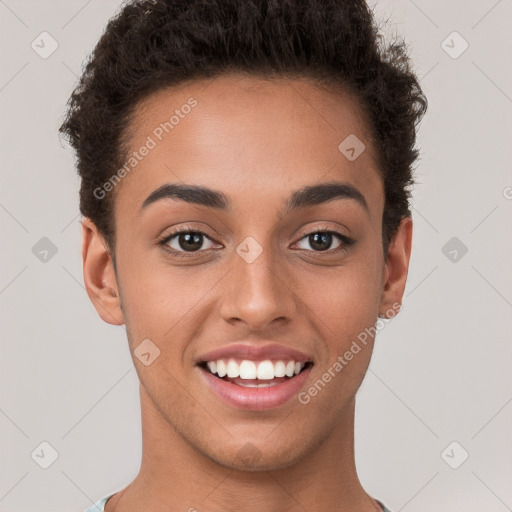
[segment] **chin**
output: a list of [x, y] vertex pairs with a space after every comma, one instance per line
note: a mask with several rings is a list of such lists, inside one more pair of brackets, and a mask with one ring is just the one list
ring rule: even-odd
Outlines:
[[[259, 442], [255, 440], [242, 443], [237, 443], [233, 446], [227, 447], [216, 453], [205, 454], [217, 463], [227, 468], [240, 471], [258, 472], [282, 470], [294, 465], [307, 456], [308, 450], [298, 439], [292, 442], [291, 437], [287, 437], [288, 441], [286, 445], [280, 444], [276, 446], [266, 440]], [[310, 439], [311, 449], [313, 448], [313, 444]]]

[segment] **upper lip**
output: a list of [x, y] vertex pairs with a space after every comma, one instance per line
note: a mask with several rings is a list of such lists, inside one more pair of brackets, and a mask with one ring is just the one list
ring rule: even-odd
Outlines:
[[268, 343], [264, 345], [258, 344], [258, 345], [243, 343], [238, 343], [226, 346], [208, 352], [198, 357], [196, 362], [200, 363], [222, 359], [237, 359], [260, 360], [269, 359], [277, 361], [280, 360], [300, 362], [306, 362], [312, 360], [310, 356], [296, 349], [286, 346], [274, 343]]

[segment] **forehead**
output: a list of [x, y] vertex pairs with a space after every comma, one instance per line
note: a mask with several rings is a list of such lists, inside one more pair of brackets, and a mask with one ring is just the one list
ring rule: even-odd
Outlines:
[[[198, 80], [153, 93], [138, 105], [130, 126], [129, 153], [138, 152], [137, 162], [116, 192], [116, 214], [130, 215], [141, 206], [145, 198], [158, 187], [167, 183], [197, 184], [220, 190], [237, 201], [281, 201], [286, 192], [322, 181], [342, 180], [364, 190], [377, 205], [384, 195], [368, 124], [358, 102], [347, 92], [334, 92], [305, 79], [267, 79], [237, 75], [227, 75], [208, 80]], [[352, 146], [358, 152], [365, 148], [356, 159], [346, 157], [347, 146]]]

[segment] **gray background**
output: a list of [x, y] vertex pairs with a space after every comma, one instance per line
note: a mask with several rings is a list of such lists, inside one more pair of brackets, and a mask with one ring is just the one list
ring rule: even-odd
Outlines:
[[[377, 3], [379, 16], [393, 18], [396, 31], [409, 41], [415, 65], [431, 107], [421, 127], [419, 141], [422, 151], [414, 194], [414, 247], [403, 310], [379, 335], [371, 367], [359, 393], [356, 438], [357, 467], [364, 487], [395, 511], [475, 512], [512, 510], [512, 449], [511, 329], [512, 287], [510, 222], [512, 210], [512, 137], [511, 0], [448, 1], [392, 0]], [[0, 304], [1, 312], [0, 511], [82, 511], [99, 498], [128, 484], [138, 471], [141, 453], [138, 381], [128, 350], [125, 329], [103, 323], [90, 303], [82, 283], [78, 189], [72, 150], [60, 144], [57, 134], [67, 99], [80, 72], [83, 59], [93, 48], [106, 23], [120, 4], [117, 0], [57, 1], [0, 0], [0, 46], [1, 165], [0, 214], [1, 239]], [[45, 60], [30, 47], [45, 30], [58, 42], [58, 49]], [[46, 440], [59, 454], [47, 470], [39, 466], [51, 451], [43, 445], [44, 457], [30, 456]], [[58, 250], [44, 255], [46, 236]], [[454, 31], [468, 42], [469, 48], [455, 59], [465, 43]], [[466, 450], [470, 457], [454, 470], [461, 461]]]

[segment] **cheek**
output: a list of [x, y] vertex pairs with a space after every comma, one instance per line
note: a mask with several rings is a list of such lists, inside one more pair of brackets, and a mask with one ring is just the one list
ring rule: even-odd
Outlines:
[[325, 273], [315, 279], [302, 280], [302, 284], [308, 292], [303, 294], [304, 299], [309, 308], [313, 310], [315, 314], [312, 318], [317, 317], [319, 326], [323, 326], [322, 331], [332, 348], [337, 347], [340, 351], [346, 345], [349, 340], [356, 339], [359, 333], [376, 322], [380, 300], [380, 278], [375, 264], [367, 262], [358, 262], [354, 261], [334, 270], [329, 275]]
[[380, 294], [379, 282], [374, 271], [375, 266], [364, 262], [339, 268], [330, 278], [316, 281], [315, 292], [307, 295], [307, 305], [315, 313], [309, 315], [326, 346], [326, 351], [316, 366], [314, 376], [310, 384], [298, 398], [301, 405], [308, 413], [304, 417], [310, 428], [315, 427], [315, 418], [323, 418], [325, 432], [333, 428], [343, 412], [355, 395], [365, 375], [371, 359]]
[[130, 342], [134, 345], [147, 338], [152, 340], [167, 353], [177, 354], [184, 348], [180, 340], [186, 341], [192, 337], [198, 325], [202, 325], [202, 317], [206, 313], [201, 305], [209, 290], [214, 288], [219, 276], [206, 268], [202, 270], [193, 266], [177, 268], [165, 263], [145, 263], [143, 256], [139, 259], [134, 257], [130, 262], [127, 258], [119, 264], [119, 278], [121, 286], [123, 310], [127, 327], [130, 334]]

